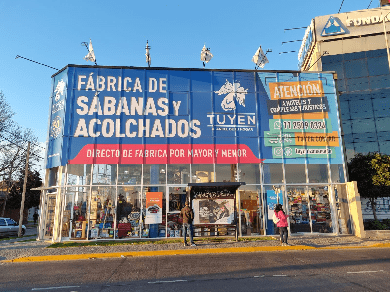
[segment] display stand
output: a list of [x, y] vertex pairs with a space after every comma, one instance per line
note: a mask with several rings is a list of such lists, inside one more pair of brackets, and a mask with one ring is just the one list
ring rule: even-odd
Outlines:
[[191, 205], [194, 210], [195, 217], [194, 224], [194, 236], [229, 236], [234, 235], [237, 242], [238, 240], [238, 225], [236, 199], [237, 190], [241, 185], [245, 185], [245, 182], [217, 182], [213, 183], [189, 183], [188, 186], [191, 187], [190, 194]]
[[85, 221], [76, 221], [76, 226], [80, 227], [82, 228], [76, 228], [72, 231], [74, 232], [73, 237], [79, 239], [86, 239], [86, 230], [87, 222]]

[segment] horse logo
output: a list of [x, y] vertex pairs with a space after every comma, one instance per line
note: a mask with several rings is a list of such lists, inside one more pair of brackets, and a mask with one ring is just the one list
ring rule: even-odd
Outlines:
[[220, 95], [227, 94], [223, 100], [221, 104], [222, 108], [225, 111], [229, 111], [234, 110], [236, 109], [235, 98], [239, 104], [245, 107], [245, 96], [247, 93], [248, 89], [244, 89], [240, 84], [240, 83], [233, 82], [233, 84], [226, 80], [225, 84], [217, 91], [214, 92]]

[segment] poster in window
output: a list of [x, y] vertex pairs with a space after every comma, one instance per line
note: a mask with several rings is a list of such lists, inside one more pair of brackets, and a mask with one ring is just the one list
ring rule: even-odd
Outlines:
[[267, 206], [268, 220], [272, 220], [274, 212], [275, 206], [277, 204], [283, 204], [283, 195], [281, 191], [279, 194], [276, 194], [274, 190], [267, 190]]
[[194, 219], [194, 224], [232, 224], [234, 217], [234, 199], [213, 199], [215, 200], [207, 199], [198, 199], [193, 201], [193, 206], [195, 218]]
[[146, 211], [145, 224], [158, 224], [162, 223], [162, 201], [163, 193], [161, 192], [147, 192], [146, 195]]

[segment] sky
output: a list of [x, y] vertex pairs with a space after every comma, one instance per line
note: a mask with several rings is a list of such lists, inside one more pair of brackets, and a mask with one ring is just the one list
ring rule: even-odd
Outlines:
[[51, 85], [51, 76], [58, 71], [20, 58], [15, 59], [16, 55], [59, 69], [69, 64], [95, 65], [84, 60], [87, 50], [81, 43], [92, 41], [98, 65], [113, 66], [129, 66], [146, 67], [145, 48], [147, 39], [151, 48], [152, 67], [193, 68], [201, 68], [200, 53], [204, 45], [209, 48], [214, 57], [205, 67], [209, 69], [254, 69], [255, 65], [251, 60], [258, 47], [273, 50], [267, 54], [269, 61], [263, 70], [297, 70], [297, 53], [302, 42], [290, 42], [303, 39], [305, 29], [294, 29], [308, 26], [312, 18], [323, 15], [337, 14], [341, 6], [340, 13], [378, 7], [380, 0], [304, 0], [290, 1], [286, 0], [272, 1], [259, 0], [189, 1], [134, 1], [130, 0], [106, 1], [75, 1], [71, 0], [63, 1], [12, 1], [0, 0], [0, 88], [15, 113], [14, 120], [22, 127], [32, 129], [40, 142], [46, 142]]

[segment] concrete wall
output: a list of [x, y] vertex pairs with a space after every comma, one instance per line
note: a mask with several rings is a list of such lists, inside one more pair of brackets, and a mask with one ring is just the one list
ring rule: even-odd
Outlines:
[[363, 222], [362, 211], [361, 206], [360, 195], [358, 192], [357, 183], [358, 182], [355, 181], [346, 183], [348, 200], [349, 210], [351, 222], [352, 231], [354, 235], [358, 237], [364, 238], [366, 237]]

